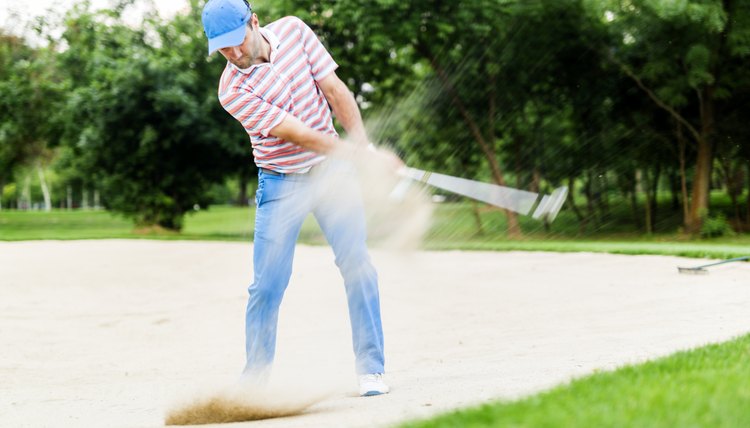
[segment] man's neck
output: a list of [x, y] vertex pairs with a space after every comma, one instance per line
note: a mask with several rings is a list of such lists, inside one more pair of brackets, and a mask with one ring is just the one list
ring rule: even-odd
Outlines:
[[263, 63], [270, 62], [270, 58], [272, 50], [270, 42], [265, 36], [263, 32], [259, 29], [260, 34], [261, 38], [261, 49], [263, 53], [259, 59]]

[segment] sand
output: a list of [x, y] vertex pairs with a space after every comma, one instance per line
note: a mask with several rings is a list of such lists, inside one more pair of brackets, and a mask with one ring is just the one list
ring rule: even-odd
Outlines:
[[[568, 253], [421, 252], [404, 254], [373, 250], [372, 254], [380, 275], [390, 395], [370, 398], [357, 398], [344, 291], [329, 247], [298, 246], [292, 282], [282, 306], [274, 381], [294, 396], [298, 391], [333, 392], [300, 415], [233, 425], [258, 427], [383, 426], [497, 398], [516, 398], [598, 370], [607, 370], [712, 342], [723, 341], [750, 331], [750, 263], [737, 263], [716, 267], [706, 276], [678, 275], [676, 266], [701, 264], [706, 261], [671, 257]], [[166, 412], [176, 404], [234, 384], [243, 365], [245, 290], [250, 281], [252, 244], [105, 240], [96, 241], [0, 243], [0, 426], [19, 427], [62, 426], [163, 427]]]

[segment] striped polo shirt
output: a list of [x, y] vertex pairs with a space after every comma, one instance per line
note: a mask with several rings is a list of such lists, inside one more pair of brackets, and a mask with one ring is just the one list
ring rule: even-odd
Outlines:
[[218, 93], [223, 108], [242, 124], [250, 137], [256, 166], [283, 173], [304, 173], [325, 159], [324, 155], [305, 149], [291, 142], [269, 135], [270, 130], [281, 123], [287, 114], [292, 114], [311, 128], [330, 135], [338, 136], [333, 124], [331, 111], [328, 103], [317, 83], [336, 69], [337, 65], [311, 29], [297, 17], [286, 17], [260, 28], [261, 34], [271, 45], [270, 62], [251, 66], [247, 69], [241, 69], [228, 62], [221, 76]]

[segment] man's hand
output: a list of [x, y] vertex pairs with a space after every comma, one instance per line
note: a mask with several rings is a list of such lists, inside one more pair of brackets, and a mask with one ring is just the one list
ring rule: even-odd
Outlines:
[[378, 149], [371, 145], [368, 148], [367, 158], [387, 169], [388, 171], [397, 172], [401, 169], [406, 167], [406, 166], [402, 159], [392, 152], [384, 149]]

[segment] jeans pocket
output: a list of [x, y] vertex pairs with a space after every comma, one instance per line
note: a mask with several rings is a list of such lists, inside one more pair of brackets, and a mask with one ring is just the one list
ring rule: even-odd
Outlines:
[[265, 186], [265, 180], [263, 176], [259, 174], [258, 185], [258, 186], [255, 193], [255, 202], [256, 206], [260, 206], [262, 202], [263, 191]]

